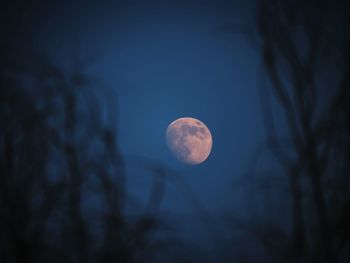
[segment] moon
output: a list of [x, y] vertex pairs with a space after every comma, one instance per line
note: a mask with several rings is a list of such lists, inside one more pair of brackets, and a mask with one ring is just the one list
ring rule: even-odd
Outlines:
[[199, 164], [205, 161], [208, 157], [211, 151], [212, 147], [212, 137], [210, 132], [207, 126], [202, 122], [197, 119], [189, 117], [184, 117], [176, 120], [169, 124], [166, 131], [166, 140], [167, 144], [171, 151], [176, 157], [180, 161], [185, 163], [194, 165]]

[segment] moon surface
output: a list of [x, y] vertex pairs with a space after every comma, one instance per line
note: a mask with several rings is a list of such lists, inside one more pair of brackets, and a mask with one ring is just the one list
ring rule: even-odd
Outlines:
[[166, 138], [167, 144], [171, 151], [176, 157], [179, 160], [188, 164], [193, 164], [191, 165], [199, 164], [206, 160], [211, 152], [212, 146], [212, 137], [210, 132], [206, 125], [197, 119], [189, 117], [183, 117], [185, 118], [180, 118], [174, 121], [167, 127], [166, 134]]

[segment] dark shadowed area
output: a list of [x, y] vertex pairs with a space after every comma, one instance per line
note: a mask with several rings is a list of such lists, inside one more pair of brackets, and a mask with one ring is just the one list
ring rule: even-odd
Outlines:
[[[267, 0], [245, 1], [130, 1], [17, 1], [2, 4], [0, 16], [0, 263], [75, 262], [309, 262], [349, 262], [350, 256], [350, 7], [338, 1]], [[211, 132], [213, 143], [209, 157], [202, 164], [190, 165], [180, 161], [168, 147], [166, 135], [168, 125], [180, 117], [193, 117], [203, 122]], [[180, 134], [200, 134], [200, 127], [184, 125]], [[173, 140], [180, 135], [175, 132], [168, 134]]]

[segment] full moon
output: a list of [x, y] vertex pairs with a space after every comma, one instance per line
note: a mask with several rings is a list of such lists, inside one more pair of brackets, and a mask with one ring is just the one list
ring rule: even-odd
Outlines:
[[184, 117], [176, 120], [169, 124], [166, 131], [166, 138], [167, 144], [171, 151], [176, 157], [179, 160], [188, 164], [199, 164], [206, 160], [211, 152], [212, 144], [212, 137], [210, 132], [206, 125], [200, 121], [194, 118], [188, 117]]

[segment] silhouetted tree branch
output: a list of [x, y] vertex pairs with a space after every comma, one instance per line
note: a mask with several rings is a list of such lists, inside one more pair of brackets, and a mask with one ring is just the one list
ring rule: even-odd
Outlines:
[[[338, 126], [338, 116], [344, 115], [349, 119], [348, 111], [344, 107], [349, 101], [349, 66], [348, 57], [349, 35], [345, 28], [349, 21], [344, 24], [345, 12], [338, 12], [340, 6], [326, 1], [317, 2], [291, 1], [284, 1], [264, 0], [259, 2], [257, 19], [263, 64], [271, 82], [271, 95], [267, 89], [261, 91], [262, 104], [267, 138], [272, 152], [286, 169], [290, 184], [292, 207], [292, 249], [295, 260], [312, 260], [330, 262], [336, 262], [338, 258], [335, 245], [336, 239], [332, 218], [335, 211], [327, 196], [330, 189], [329, 185], [325, 185], [325, 180], [330, 177], [334, 180], [344, 179], [342, 170], [329, 170], [336, 167], [336, 161], [329, 158], [336, 150], [347, 160], [349, 156], [347, 150], [339, 148], [339, 144], [335, 143], [335, 134], [342, 137], [343, 143], [348, 146], [349, 134], [348, 126]], [[282, 151], [275, 126], [279, 122], [273, 118], [275, 110], [282, 110], [288, 127], [290, 141], [293, 143], [293, 147]], [[308, 200], [302, 196], [311, 191], [312, 209], [315, 221], [309, 217], [310, 211], [305, 215]], [[337, 28], [337, 40], [333, 39], [326, 27]], [[309, 230], [314, 221], [318, 226], [316, 235], [310, 234]], [[279, 103], [279, 109], [271, 105], [270, 96], [274, 96]], [[334, 58], [335, 65], [327, 64], [327, 56]], [[331, 83], [331, 87], [324, 85], [321, 80], [325, 78]], [[329, 67], [335, 67], [340, 76], [329, 70]], [[339, 192], [338, 196], [349, 197], [345, 192]], [[343, 171], [348, 173], [348, 166], [342, 166]], [[327, 90], [326, 97], [321, 95], [323, 90]], [[338, 53], [342, 54], [342, 59], [337, 59]], [[322, 75], [322, 70], [328, 72], [326, 76]], [[292, 160], [286, 156], [293, 156]]]

